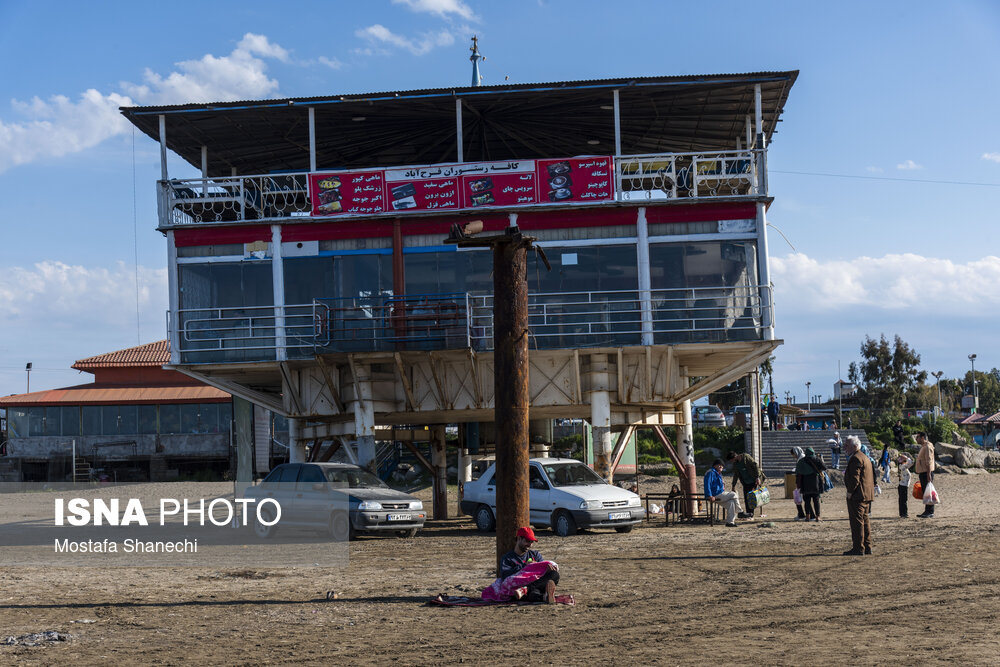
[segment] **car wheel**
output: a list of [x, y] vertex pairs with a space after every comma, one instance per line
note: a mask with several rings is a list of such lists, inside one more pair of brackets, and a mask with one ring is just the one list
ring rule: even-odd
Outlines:
[[577, 530], [577, 526], [575, 520], [568, 512], [560, 511], [555, 517], [553, 524], [553, 531], [560, 537], [566, 537], [576, 534]]
[[477, 529], [482, 532], [492, 532], [495, 528], [495, 519], [492, 511], [487, 505], [481, 505], [476, 509], [475, 520]]
[[332, 514], [328, 523], [328, 535], [331, 539], [342, 541], [352, 538], [352, 529], [347, 512], [336, 512]]
[[397, 531], [397, 535], [402, 538], [414, 538], [418, 531], [417, 527], [412, 529]]
[[[277, 524], [270, 525], [266, 525], [260, 521], [260, 517], [255, 517], [253, 527], [255, 535], [262, 539], [268, 539], [274, 537], [277, 531]], [[261, 509], [260, 513], [265, 520], [269, 522], [273, 521], [275, 517], [274, 512], [268, 509]]]
[[616, 526], [615, 528], [616, 532], [621, 533], [628, 533], [632, 531], [633, 526], [631, 525], [627, 525], [625, 526]]

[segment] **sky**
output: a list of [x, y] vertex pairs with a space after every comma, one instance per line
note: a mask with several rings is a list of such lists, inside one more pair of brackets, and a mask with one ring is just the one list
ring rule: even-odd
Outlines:
[[[166, 243], [156, 228], [154, 186], [159, 174], [158, 146], [123, 120], [117, 107], [463, 86], [470, 84], [469, 37], [480, 36], [483, 85], [621, 77], [801, 70], [769, 149], [769, 245], [779, 347], [775, 356], [774, 390], [804, 402], [808, 380], [814, 396], [830, 398], [840, 365], [843, 378], [866, 336], [899, 335], [921, 354], [923, 369], [957, 377], [969, 370], [968, 354], [977, 353], [976, 369], [1000, 367], [996, 333], [1000, 322], [1000, 135], [996, 121], [1000, 100], [1000, 4], [989, 0], [940, 3], [901, 1], [819, 3], [730, 1], [610, 3], [598, 0], [371, 0], [364, 2], [172, 2], [169, 7], [145, 3], [0, 1], [0, 394], [25, 392], [30, 361], [32, 391], [87, 383], [93, 378], [68, 368], [78, 359], [166, 337]], [[175, 157], [170, 164], [171, 176], [198, 175]]]

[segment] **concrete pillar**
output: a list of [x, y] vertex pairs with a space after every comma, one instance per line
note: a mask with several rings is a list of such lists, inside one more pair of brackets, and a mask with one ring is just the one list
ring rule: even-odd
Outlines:
[[300, 437], [301, 430], [300, 425], [300, 420], [292, 418], [288, 419], [289, 433], [289, 463], [304, 462], [306, 459], [306, 444]]
[[457, 484], [458, 486], [458, 492], [456, 516], [461, 516], [461, 503], [464, 498], [464, 484], [472, 481], [472, 461], [467, 448], [461, 447], [458, 450], [457, 464], [458, 476]]
[[[697, 476], [695, 464], [692, 413], [692, 407], [690, 399], [682, 402], [682, 408], [684, 424], [682, 431], [683, 435], [678, 455], [685, 466], [686, 478], [686, 487], [684, 491], [693, 497], [697, 494]], [[687, 378], [683, 377], [684, 387], [687, 383]], [[695, 507], [688, 508], [694, 514]]]
[[553, 440], [553, 424], [552, 420], [531, 420], [529, 423], [529, 455], [532, 457], [543, 457], [548, 456]]
[[611, 474], [611, 464], [612, 444], [610, 410], [610, 364], [608, 355], [592, 355], [590, 365], [591, 387], [591, 423], [593, 435], [594, 470], [607, 480]]
[[357, 445], [357, 455], [360, 466], [375, 474], [376, 454], [374, 431], [374, 408], [372, 400], [370, 369], [362, 364], [352, 364], [352, 372], [356, 374], [355, 381], [356, 396], [353, 405], [355, 421], [355, 430]]
[[447, 494], [447, 466], [445, 428], [442, 424], [431, 428], [431, 463], [434, 467], [432, 482], [433, 499], [432, 518], [437, 519], [448, 519]]

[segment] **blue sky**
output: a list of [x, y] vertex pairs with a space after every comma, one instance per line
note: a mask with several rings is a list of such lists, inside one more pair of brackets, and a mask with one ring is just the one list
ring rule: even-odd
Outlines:
[[[994, 2], [669, 2], [394, 0], [359, 2], [175, 2], [168, 6], [119, 2], [52, 3], [0, 1], [0, 225], [0, 395], [25, 391], [24, 363], [33, 362], [32, 390], [89, 381], [68, 367], [76, 359], [165, 337], [166, 244], [155, 228], [154, 182], [159, 173], [157, 146], [118, 116], [117, 105], [248, 99], [467, 85], [470, 79], [469, 36], [478, 33], [486, 60], [481, 67], [484, 84], [658, 75], [800, 69], [769, 155], [772, 204], [768, 220], [786, 235], [794, 249], [772, 230], [769, 237], [779, 336], [787, 342], [777, 351], [775, 389], [804, 398], [806, 380], [817, 395], [830, 396], [840, 360], [845, 374], [865, 335], [901, 335], [923, 356], [923, 368], [960, 376], [974, 351], [979, 369], [1000, 366], [995, 342], [1000, 310], [1000, 138], [995, 117], [1000, 104], [1000, 5]], [[172, 174], [193, 169], [174, 163]]]

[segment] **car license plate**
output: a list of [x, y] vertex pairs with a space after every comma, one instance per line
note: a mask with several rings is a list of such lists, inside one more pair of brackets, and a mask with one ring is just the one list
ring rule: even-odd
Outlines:
[[626, 511], [627, 512], [617, 512], [609, 513], [608, 518], [610, 520], [614, 520], [631, 519], [631, 513]]
[[412, 514], [387, 514], [387, 521], [408, 521], [412, 520]]

